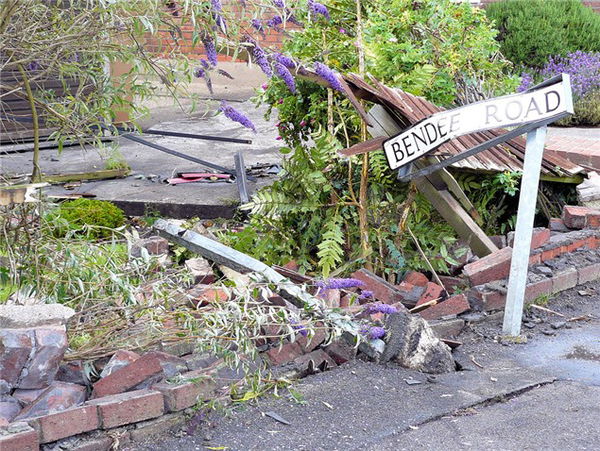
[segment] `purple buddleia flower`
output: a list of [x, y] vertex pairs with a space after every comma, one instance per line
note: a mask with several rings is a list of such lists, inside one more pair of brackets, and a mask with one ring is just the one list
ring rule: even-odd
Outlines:
[[271, 55], [272, 59], [288, 68], [289, 69], [294, 69], [298, 66], [297, 65], [293, 60], [293, 59], [287, 56], [280, 53], [276, 53]]
[[290, 319], [289, 322], [294, 330], [296, 330], [298, 333], [304, 337], [308, 337], [308, 331], [304, 325], [300, 324], [297, 320], [293, 319]]
[[254, 40], [249, 38], [245, 40], [253, 45], [252, 54], [252, 59], [261, 69], [269, 78], [273, 75], [272, 69], [265, 52]]
[[293, 76], [287, 68], [287, 67], [279, 62], [275, 62], [274, 67], [275, 71], [280, 78], [284, 81], [286, 85], [293, 94], [297, 93], [296, 92], [296, 86], [295, 81]]
[[328, 10], [324, 5], [313, 0], [308, 0], [308, 7], [310, 12], [316, 16], [317, 15], [322, 15], [328, 20], [330, 19], [330, 15]]
[[[362, 291], [358, 299], [361, 300], [373, 298], [373, 292], [369, 290], [362, 290]], [[306, 124], [302, 125], [302, 123], [301, 122], [301, 126], [303, 126]]]
[[316, 286], [320, 288], [327, 289], [342, 289], [358, 287], [366, 285], [360, 280], [352, 278], [332, 278], [316, 282]]
[[210, 69], [211, 66], [209, 62], [204, 59], [201, 59], [200, 62], [203, 68], [206, 69]]
[[273, 28], [277, 30], [279, 30], [281, 25], [283, 24], [283, 20], [281, 16], [277, 15], [275, 15], [270, 19], [266, 21], [266, 25], [271, 28]]
[[216, 24], [221, 31], [226, 34], [227, 32], [227, 24], [225, 20], [221, 15], [215, 14], [214, 16]]
[[530, 88], [533, 84], [534, 80], [532, 74], [531, 74], [527, 72], [523, 72], [521, 76], [521, 83], [519, 87], [517, 89], [518, 92], [522, 92], [525, 91]]
[[214, 12], [220, 12], [222, 11], [222, 7], [221, 0], [211, 0], [211, 6]]
[[214, 66], [218, 65], [217, 64], [217, 54], [214, 42], [212, 38], [213, 37], [211, 37], [207, 35], [202, 40], [205, 49], [207, 60]]
[[315, 73], [322, 79], [328, 82], [329, 86], [333, 89], [342, 92], [344, 92], [343, 88], [340, 82], [336, 73], [331, 69], [324, 64], [319, 62], [315, 62], [314, 65]]
[[197, 78], [205, 78], [206, 74], [205, 70], [203, 68], [199, 67], [194, 70], [194, 76]]
[[600, 90], [600, 52], [589, 52], [578, 51], [568, 54], [564, 57], [551, 57], [540, 73], [545, 79], [563, 73], [570, 74], [573, 93], [576, 98], [581, 98], [594, 91]]
[[221, 69], [219, 69], [218, 68], [217, 73], [229, 79], [233, 80], [235, 78], [232, 76], [227, 72]]
[[219, 109], [226, 117], [235, 122], [239, 123], [245, 127], [251, 129], [256, 133], [256, 129], [254, 125], [244, 114], [230, 106], [223, 100]]
[[380, 339], [384, 337], [386, 333], [385, 329], [382, 327], [374, 326], [369, 329], [368, 334], [369, 338], [374, 339]]
[[255, 18], [251, 20], [251, 26], [256, 30], [262, 33], [264, 33], [264, 28], [262, 24], [261, 20]]
[[386, 314], [397, 313], [397, 308], [391, 305], [385, 304], [368, 304], [367, 309], [366, 307], [366, 312], [370, 314], [377, 313], [382, 313]]
[[279, 8], [284, 8], [285, 6], [285, 4], [283, 0], [273, 0], [273, 5]]

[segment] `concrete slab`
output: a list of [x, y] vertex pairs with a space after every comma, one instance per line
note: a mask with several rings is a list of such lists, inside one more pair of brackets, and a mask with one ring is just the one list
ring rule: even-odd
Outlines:
[[[87, 182], [73, 190], [66, 190], [59, 185], [46, 189], [46, 193], [56, 195], [82, 193], [96, 194], [97, 199], [113, 201], [132, 215], [141, 215], [154, 210], [164, 216], [179, 218], [199, 217], [204, 218], [230, 217], [239, 203], [239, 196], [236, 184], [227, 182], [207, 183], [193, 183], [171, 186], [158, 181], [172, 177], [177, 171], [206, 171], [203, 166], [159, 151], [121, 138], [117, 142], [119, 151], [132, 168], [131, 176], [121, 179]], [[202, 117], [180, 117], [152, 125], [154, 129], [248, 139], [252, 139], [252, 144], [238, 144], [151, 135], [144, 136], [147, 140], [174, 150], [229, 168], [234, 169], [234, 156], [238, 150], [243, 151], [246, 168], [259, 163], [272, 164], [281, 164], [280, 142], [275, 139], [278, 134], [273, 122], [264, 120], [264, 108], [256, 109], [253, 104], [246, 102], [234, 106], [247, 114], [257, 128], [256, 134], [221, 115], [214, 116], [214, 108], [219, 105], [212, 102], [211, 113]], [[56, 149], [41, 150], [41, 163], [44, 173], [49, 174], [84, 172], [103, 169], [110, 152], [106, 149], [67, 147], [59, 155]], [[0, 174], [7, 175], [28, 173], [31, 169], [32, 152], [0, 155]], [[248, 182], [250, 193], [274, 180], [273, 175]]]

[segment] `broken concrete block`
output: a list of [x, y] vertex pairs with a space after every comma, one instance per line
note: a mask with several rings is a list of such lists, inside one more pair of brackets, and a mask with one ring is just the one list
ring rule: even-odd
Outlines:
[[481, 285], [491, 281], [502, 279], [506, 278], [509, 274], [512, 255], [512, 247], [506, 247], [483, 257], [472, 263], [467, 264], [462, 271], [469, 280], [472, 286]]
[[0, 329], [12, 328], [17, 329], [21, 328], [25, 329], [29, 329], [41, 326], [64, 326], [67, 322], [75, 313], [74, 309], [58, 304], [41, 304], [37, 305], [0, 305]]
[[130, 251], [130, 255], [135, 258], [141, 257], [142, 253], [142, 249], [146, 249], [149, 255], [155, 256], [159, 256], [164, 255], [168, 253], [169, 245], [167, 240], [161, 237], [157, 236], [154, 236], [142, 239], [132, 244]]
[[0, 421], [4, 421], [7, 423], [11, 423], [21, 410], [21, 405], [19, 401], [15, 398], [11, 396], [7, 395], [0, 395]]
[[49, 386], [55, 378], [68, 344], [67, 339], [65, 326], [54, 326], [56, 327], [39, 328], [34, 330], [35, 344], [33, 352], [23, 370], [17, 384], [17, 388], [28, 389], [32, 389], [43, 388]]
[[362, 269], [352, 274], [352, 278], [358, 279], [364, 283], [363, 289], [372, 291], [375, 298], [385, 303], [392, 304], [400, 301], [403, 299], [402, 294], [396, 287], [380, 277], [365, 269]]
[[104, 368], [100, 374], [101, 378], [107, 377], [115, 371], [128, 365], [138, 359], [140, 355], [132, 351], [122, 350], [118, 350], [111, 358]]
[[587, 174], [588, 178], [576, 187], [579, 202], [581, 205], [589, 208], [600, 209], [600, 175], [596, 172], [593, 171]]
[[8, 393], [14, 388], [23, 369], [29, 358], [32, 349], [34, 345], [34, 336], [33, 331], [22, 329], [0, 329], [0, 394]]
[[443, 320], [430, 322], [431, 327], [438, 337], [443, 338], [453, 338], [459, 335], [462, 331], [466, 322], [462, 319], [458, 318], [448, 320]]
[[209, 367], [219, 360], [219, 358], [213, 355], [209, 354], [200, 354], [195, 353], [181, 357], [186, 361], [186, 363], [189, 371], [192, 371]]
[[207, 260], [201, 257], [192, 258], [185, 261], [185, 266], [188, 271], [191, 275], [194, 284], [212, 284], [216, 279], [214, 273], [210, 264]]
[[419, 299], [416, 305], [420, 305], [429, 302], [433, 300], [438, 300], [438, 303], [443, 296], [445, 292], [443, 288], [435, 283], [431, 282], [428, 282], [425, 287], [425, 290]]
[[80, 385], [62, 382], [54, 382], [45, 390], [30, 404], [20, 412], [16, 420], [21, 420], [45, 415], [51, 412], [55, 412], [60, 411], [83, 404], [86, 398], [86, 387]]
[[420, 313], [423, 318], [429, 320], [439, 319], [446, 316], [453, 315], [457, 315], [466, 311], [470, 310], [470, 305], [465, 294], [459, 294], [450, 297], [442, 302], [428, 308]]
[[420, 286], [425, 287], [430, 280], [422, 273], [415, 271], [410, 271], [405, 274], [403, 281], [411, 284], [414, 286]]
[[385, 348], [379, 361], [384, 362], [394, 361], [405, 367], [419, 371], [436, 374], [455, 371], [455, 365], [449, 347], [440, 340], [423, 318], [403, 312], [388, 314], [386, 322]]

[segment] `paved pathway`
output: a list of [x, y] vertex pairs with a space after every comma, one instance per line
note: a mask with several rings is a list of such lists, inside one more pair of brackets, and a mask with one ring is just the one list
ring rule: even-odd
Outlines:
[[568, 159], [572, 162], [581, 165], [587, 169], [594, 169], [600, 171], [600, 127], [592, 128], [576, 128], [550, 127], [548, 131], [547, 146], [552, 149], [560, 153], [560, 155]]

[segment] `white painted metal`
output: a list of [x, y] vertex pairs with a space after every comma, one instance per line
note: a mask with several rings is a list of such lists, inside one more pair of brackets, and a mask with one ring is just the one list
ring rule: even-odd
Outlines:
[[504, 334], [515, 336], [520, 334], [525, 291], [526, 287], [534, 219], [536, 206], [541, 166], [547, 127], [541, 127], [528, 133], [520, 192], [516, 227], [511, 264], [503, 326]]

